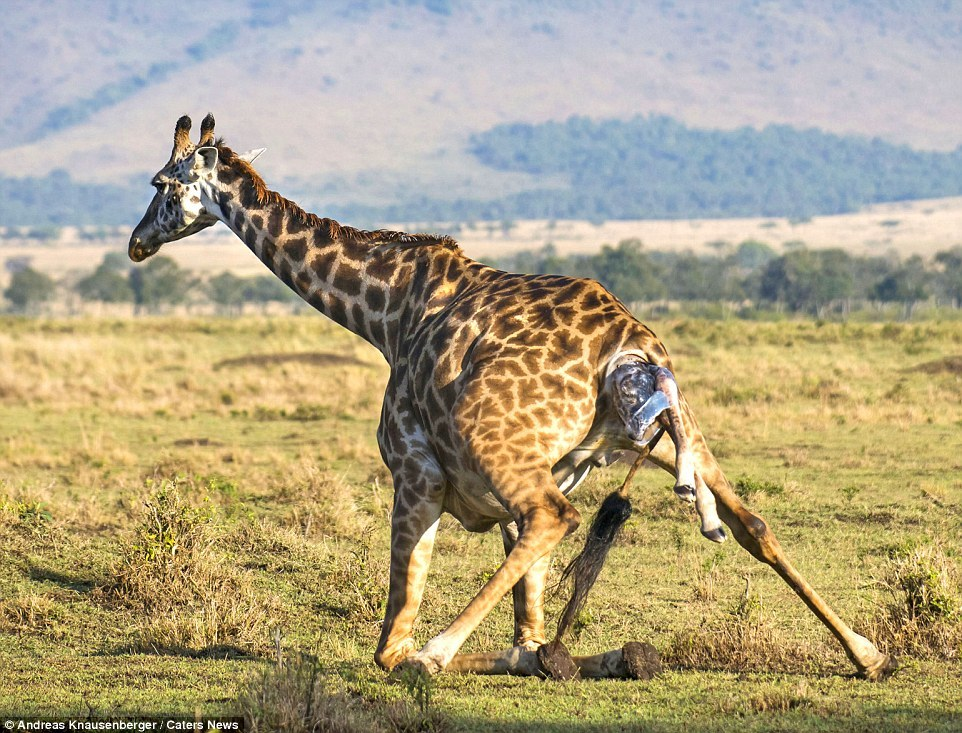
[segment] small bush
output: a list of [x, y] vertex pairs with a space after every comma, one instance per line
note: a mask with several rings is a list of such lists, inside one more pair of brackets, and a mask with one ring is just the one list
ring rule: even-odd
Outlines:
[[214, 520], [211, 506], [193, 507], [181, 497], [176, 482], [166, 481], [150, 496], [144, 500], [144, 514], [133, 543], [129, 546], [120, 563], [114, 581], [109, 587], [110, 594], [128, 605], [140, 606], [145, 611], [155, 609], [159, 606], [189, 602], [197, 593], [199, 576], [202, 572], [211, 542], [207, 527]]
[[278, 494], [290, 508], [285, 524], [309, 537], [333, 536], [354, 539], [366, 534], [371, 524], [371, 517], [358, 509], [352, 487], [336, 474], [326, 471], [307, 461], [303, 461], [277, 488]]
[[281, 731], [288, 733], [392, 733], [443, 732], [450, 728], [444, 716], [430, 706], [430, 680], [403, 680], [413, 701], [387, 700], [348, 689], [342, 681], [325, 673], [313, 657], [298, 655], [272, 666], [253, 682], [240, 701], [250, 732], [255, 733]]
[[251, 652], [267, 639], [271, 613], [269, 605], [263, 601], [248, 579], [213, 549], [216, 522], [213, 509], [209, 504], [199, 507], [192, 506], [181, 495], [176, 481], [164, 481], [144, 502], [144, 514], [135, 536], [108, 580], [98, 591], [107, 602], [118, 604], [146, 616], [136, 630], [134, 648], [139, 651], [169, 652], [194, 654], [223, 653], [227, 651]]
[[46, 596], [33, 594], [28, 594], [0, 601], [0, 631], [13, 634], [34, 633], [46, 630], [56, 625], [62, 617], [61, 609], [53, 600]]
[[735, 480], [733, 487], [736, 494], [740, 497], [747, 500], [754, 496], [761, 495], [776, 497], [782, 496], [785, 492], [784, 486], [775, 482], [755, 478], [748, 476], [742, 476]]
[[5, 517], [4, 524], [15, 527], [32, 535], [38, 536], [47, 534], [51, 526], [53, 519], [51, 512], [46, 508], [42, 502], [35, 502], [20, 500], [0, 499], [0, 516]]
[[870, 633], [882, 648], [897, 654], [910, 654], [924, 658], [958, 659], [962, 650], [962, 586], [959, 570], [939, 548], [930, 546], [892, 548], [877, 581], [885, 597], [881, 607], [868, 623]]
[[797, 673], [809, 671], [821, 661], [821, 653], [789, 638], [763, 615], [760, 598], [746, 588], [746, 594], [720, 618], [707, 619], [702, 623], [693, 623], [673, 635], [663, 655], [666, 664], [683, 669], [720, 670], [738, 672], [780, 672]]
[[327, 588], [332, 590], [331, 609], [336, 615], [362, 622], [377, 622], [383, 618], [387, 592], [387, 570], [386, 563], [371, 558], [369, 548], [365, 546], [353, 551], [345, 559], [334, 559], [325, 580]]

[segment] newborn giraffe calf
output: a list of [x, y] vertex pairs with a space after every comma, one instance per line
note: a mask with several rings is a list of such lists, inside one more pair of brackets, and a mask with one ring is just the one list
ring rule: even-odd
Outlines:
[[642, 354], [627, 352], [612, 359], [607, 368], [606, 389], [610, 390], [615, 406], [634, 449], [644, 449], [661, 435], [656, 421], [664, 412], [667, 422], [667, 430], [676, 448], [675, 471], [676, 476], [675, 493], [684, 501], [694, 501], [701, 520], [701, 533], [714, 542], [723, 542], [726, 536], [719, 518], [714, 497], [701, 477], [694, 470], [694, 455], [683, 424], [675, 378], [668, 369], [645, 362]]
[[[615, 450], [634, 449], [675, 475], [678, 492], [695, 496], [707, 536], [721, 540], [720, 516], [741, 547], [773, 568], [831, 631], [861, 674], [874, 680], [893, 668], [890, 659], [843, 622], [792, 566], [765, 522], [745, 507], [724, 476], [673, 377], [671, 361], [662, 342], [598, 282], [570, 277], [506, 273], [467, 258], [451, 238], [389, 231], [361, 231], [309, 213], [269, 188], [250, 164], [260, 151], [240, 155], [214, 137], [214, 119], [206, 116], [197, 145], [190, 141], [190, 118], [177, 120], [171, 156], [151, 181], [157, 192], [129, 241], [129, 256], [140, 263], [165, 245], [219, 223], [226, 225], [274, 273], [311, 306], [377, 347], [391, 367], [377, 436], [381, 455], [392, 474], [395, 494], [391, 523], [390, 585], [385, 617], [374, 660], [385, 669], [406, 665], [434, 675], [451, 665], [464, 641], [505, 594], [513, 592], [515, 619], [514, 645], [527, 653], [545, 646], [543, 595], [550, 554], [560, 540], [580, 525], [580, 515], [566, 497], [594, 465], [604, 465]], [[500, 526], [507, 554], [504, 562], [447, 628], [418, 649], [413, 632], [441, 513], [450, 513], [470, 532]], [[594, 669], [618, 669], [618, 660], [607, 657], [585, 665]], [[654, 437], [661, 430], [667, 432], [676, 450]]]

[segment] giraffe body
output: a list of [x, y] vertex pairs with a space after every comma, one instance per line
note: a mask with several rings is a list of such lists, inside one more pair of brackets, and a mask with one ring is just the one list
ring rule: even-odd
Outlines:
[[[158, 192], [131, 237], [129, 255], [140, 262], [165, 244], [222, 221], [279, 277], [315, 308], [376, 346], [391, 366], [378, 432], [380, 452], [393, 477], [396, 493], [392, 515], [390, 591], [375, 661], [388, 670], [404, 662], [434, 673], [447, 667], [469, 634], [509, 590], [513, 593], [516, 647], [534, 650], [544, 644], [543, 593], [551, 549], [580, 524], [580, 515], [566, 497], [595, 465], [605, 465], [615, 450], [654, 447], [649, 459], [676, 475], [676, 493], [696, 501], [707, 537], [723, 539], [715, 508], [741, 545], [780, 574], [838, 638], [852, 661], [867, 677], [878, 677], [890, 667], [890, 660], [844, 624], [791, 566], [764, 521], [744, 507], [721, 472], [672, 376], [670, 358], [658, 338], [597, 282], [574, 278], [503, 273], [467, 258], [450, 238], [382, 231], [363, 232], [308, 213], [267, 188], [249, 163], [254, 155], [238, 155], [213, 138], [213, 117], [202, 124], [200, 146], [189, 143], [190, 118], [178, 120], [171, 159], [152, 180]], [[411, 633], [421, 600], [439, 518], [446, 510], [473, 532], [500, 526], [507, 559], [449, 627], [418, 650]], [[674, 451], [654, 438], [664, 430], [673, 439]]]

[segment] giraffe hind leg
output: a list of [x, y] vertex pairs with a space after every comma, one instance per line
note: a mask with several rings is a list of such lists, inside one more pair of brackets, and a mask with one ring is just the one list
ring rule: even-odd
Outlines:
[[[706, 444], [686, 404], [685, 417], [691, 428], [698, 460], [698, 471], [718, 502], [721, 515], [738, 543], [759, 561], [771, 566], [836, 638], [863, 678], [871, 680], [881, 679], [895, 671], [897, 664], [893, 658], [879, 651], [871, 641], [853, 631], [834, 611], [790, 563], [775, 536], [761, 517], [748, 510], [732, 489]], [[673, 456], [659, 447], [650, 453], [652, 462], [670, 472], [674, 469]]]
[[[550, 566], [550, 555], [546, 555], [534, 563], [527, 572], [515, 585], [512, 590], [515, 622], [514, 627], [514, 646], [531, 650], [535, 650], [546, 642], [544, 621], [543, 598], [548, 570]], [[518, 540], [519, 532], [515, 521], [500, 524], [506, 557], [511, 552]]]

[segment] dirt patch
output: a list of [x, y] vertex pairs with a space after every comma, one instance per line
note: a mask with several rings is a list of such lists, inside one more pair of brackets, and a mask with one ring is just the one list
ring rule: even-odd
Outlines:
[[209, 446], [216, 447], [224, 446], [224, 443], [204, 437], [199, 438], [184, 438], [173, 441], [173, 445], [179, 447], [190, 447], [194, 446], [201, 447], [205, 447]]
[[300, 363], [315, 366], [330, 366], [334, 365], [347, 366], [358, 366], [371, 367], [369, 363], [350, 356], [326, 352], [305, 352], [303, 353], [285, 353], [253, 354], [220, 361], [214, 364], [214, 370], [231, 367], [245, 367], [249, 366], [266, 367], [292, 363]]
[[935, 374], [944, 373], [962, 376], [962, 355], [956, 355], [946, 357], [921, 364], [907, 371], [919, 371], [928, 374]]

